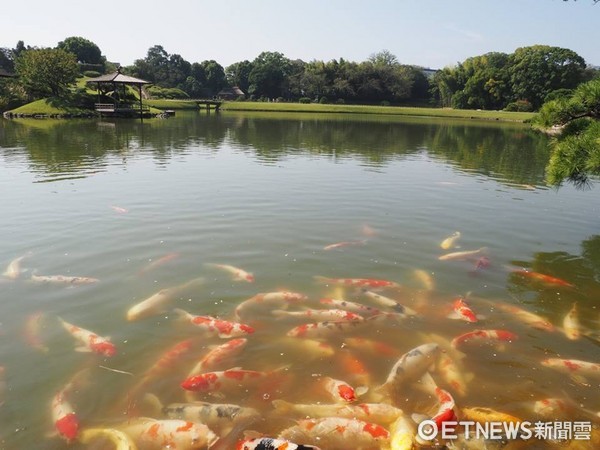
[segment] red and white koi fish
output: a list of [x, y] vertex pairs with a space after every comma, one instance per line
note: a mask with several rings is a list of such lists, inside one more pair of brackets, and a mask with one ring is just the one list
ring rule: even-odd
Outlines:
[[567, 287], [571, 288], [575, 286], [574, 285], [562, 279], [548, 275], [537, 272], [524, 269], [516, 269], [511, 271], [524, 278], [527, 278], [540, 283], [546, 286], [551, 287]]
[[188, 391], [209, 393], [210, 392], [235, 389], [243, 385], [246, 386], [251, 383], [255, 383], [265, 379], [273, 375], [273, 372], [262, 372], [250, 370], [244, 370], [240, 368], [233, 368], [223, 371], [208, 372], [196, 375], [187, 378], [181, 383], [181, 387]]
[[545, 398], [534, 402], [533, 409], [535, 414], [543, 418], [555, 420], [559, 418], [565, 418], [572, 417], [583, 414], [583, 415], [596, 421], [600, 420], [600, 414], [590, 410], [583, 408], [575, 402], [569, 399], [553, 398]]
[[453, 301], [453, 313], [447, 317], [453, 319], [458, 319], [473, 323], [478, 322], [478, 318], [463, 298], [459, 297]]
[[564, 373], [581, 375], [586, 376], [600, 376], [600, 363], [596, 363], [572, 359], [550, 358], [541, 361], [542, 365], [558, 370]]
[[116, 212], [120, 214], [125, 214], [129, 212], [129, 210], [128, 209], [117, 206], [111, 205], [110, 207]]
[[473, 378], [473, 374], [465, 375], [463, 371], [459, 369], [457, 363], [446, 353], [442, 352], [439, 356], [438, 362], [435, 370], [441, 375], [446, 384], [452, 387], [453, 391], [462, 396], [466, 395], [468, 381]]
[[202, 283], [205, 280], [202, 278], [196, 278], [174, 287], [163, 289], [139, 303], [130, 308], [127, 313], [127, 321], [133, 321], [152, 316], [166, 311], [167, 304], [172, 301], [187, 290]]
[[206, 449], [213, 445], [219, 438], [204, 424], [175, 419], [167, 420], [157, 420], [149, 418], [137, 418], [129, 421], [118, 427], [133, 439], [138, 447], [147, 450], [162, 450], [166, 448], [187, 450], [196, 449]]
[[393, 422], [402, 414], [401, 410], [389, 404], [383, 403], [366, 403], [350, 405], [351, 404], [325, 404], [321, 403], [313, 404], [295, 404], [282, 400], [274, 400], [272, 404], [278, 416], [285, 415], [292, 415], [315, 418], [338, 417], [361, 420], [385, 426]]
[[369, 298], [380, 305], [391, 308], [394, 312], [410, 316], [415, 316], [419, 315], [416, 311], [408, 307], [401, 304], [395, 300], [371, 291], [364, 291], [363, 293]]
[[450, 236], [446, 238], [440, 243], [440, 247], [445, 250], [449, 249], [454, 248], [456, 243], [461, 236], [460, 232], [456, 231]]
[[374, 316], [382, 313], [382, 311], [372, 307], [358, 303], [344, 300], [340, 299], [326, 298], [320, 299], [320, 303], [359, 314], [364, 317]]
[[457, 348], [462, 345], [476, 341], [489, 342], [507, 341], [511, 342], [518, 339], [517, 335], [511, 332], [504, 330], [473, 330], [475, 331], [468, 332], [454, 338], [451, 343], [452, 347]]
[[21, 261], [32, 254], [29, 252], [24, 255], [14, 259], [9, 263], [6, 269], [2, 275], [7, 278], [13, 280], [18, 279], [21, 274]]
[[95, 283], [99, 281], [99, 279], [95, 278], [75, 276], [53, 275], [39, 275], [31, 274], [31, 280], [35, 282], [42, 283], [58, 284], [81, 285], [85, 285]]
[[197, 316], [181, 309], [173, 309], [177, 314], [190, 322], [204, 332], [208, 336], [217, 336], [221, 338], [228, 338], [237, 337], [254, 333], [254, 328], [242, 323], [232, 322], [215, 318], [211, 316]]
[[571, 309], [564, 318], [563, 322], [563, 326], [564, 332], [567, 338], [571, 340], [576, 340], [580, 338], [582, 333], [581, 325], [579, 321], [577, 307], [577, 303], [574, 303]]
[[307, 319], [311, 319], [317, 321], [325, 321], [329, 320], [336, 321], [360, 321], [365, 319], [361, 315], [342, 309], [305, 309], [307, 310], [298, 311], [273, 310], [272, 314], [278, 317], [293, 317]]
[[327, 417], [329, 418], [299, 420], [296, 425], [282, 431], [278, 437], [312, 445], [320, 445], [329, 450], [348, 450], [350, 444], [352, 448], [365, 450], [372, 449], [379, 449], [389, 441], [390, 434], [386, 429], [379, 425], [355, 419], [348, 419], [336, 417]]
[[363, 351], [363, 352], [381, 357], [381, 356], [394, 358], [400, 356], [400, 351], [386, 343], [385, 342], [377, 341], [370, 339], [358, 337], [349, 337], [344, 339], [344, 343], [349, 347], [355, 350]]
[[450, 260], [465, 260], [472, 259], [479, 256], [487, 251], [487, 247], [482, 247], [476, 250], [466, 251], [454, 252], [443, 255], [437, 259], [443, 261]]
[[327, 251], [344, 247], [351, 246], [365, 245], [367, 241], [365, 240], [356, 240], [354, 241], [345, 241], [332, 244], [323, 247], [323, 250]]
[[113, 343], [110, 342], [109, 338], [102, 337], [92, 332], [69, 323], [60, 318], [59, 320], [65, 329], [83, 345], [76, 347], [75, 351], [96, 353], [108, 357], [112, 357], [116, 353], [116, 349]]
[[245, 439], [237, 443], [235, 450], [321, 450], [320, 448], [313, 445], [296, 444], [284, 439], [280, 439], [268, 437], [262, 437], [258, 438]]
[[219, 368], [225, 364], [230, 362], [230, 360], [242, 352], [247, 343], [247, 339], [243, 338], [236, 338], [238, 339], [233, 339], [221, 345], [214, 347], [205, 355], [202, 358], [194, 367], [190, 372], [188, 376], [196, 375], [205, 372], [211, 371]]
[[45, 313], [39, 311], [29, 315], [26, 320], [24, 328], [24, 336], [26, 341], [28, 345], [37, 350], [46, 354], [49, 350], [40, 337], [42, 325], [45, 317]]
[[204, 266], [211, 267], [221, 269], [231, 274], [235, 281], [239, 281], [254, 282], [254, 278], [253, 274], [231, 265], [219, 264], [208, 263]]
[[336, 379], [329, 377], [324, 377], [320, 379], [320, 383], [324, 390], [329, 394], [331, 398], [334, 402], [343, 403], [354, 403], [357, 399], [357, 394], [354, 388], [344, 381]]
[[281, 308], [285, 305], [297, 303], [308, 299], [305, 295], [299, 293], [287, 291], [275, 291], [277, 292], [261, 293], [256, 295], [240, 303], [235, 309], [235, 316], [237, 320], [241, 319], [243, 315], [247, 315], [254, 310], [261, 307], [266, 307], [268, 308], [277, 307]]
[[180, 254], [176, 252], [172, 252], [167, 254], [156, 260], [151, 261], [138, 272], [138, 275], [142, 275], [149, 272], [154, 270], [159, 267], [173, 260], [174, 260], [180, 256]]
[[428, 343], [419, 346], [402, 355], [400, 359], [393, 366], [384, 384], [380, 386], [377, 390], [381, 392], [386, 392], [392, 395], [396, 393], [408, 383], [416, 380], [422, 377], [427, 370], [436, 362], [440, 351], [439, 345], [434, 343]]
[[303, 338], [322, 338], [331, 336], [337, 334], [342, 334], [347, 333], [352, 330], [357, 329], [367, 323], [364, 319], [363, 321], [329, 321], [312, 323], [300, 325], [294, 328], [287, 333], [287, 336]]
[[494, 308], [500, 309], [502, 311], [511, 314], [516, 319], [528, 325], [538, 329], [549, 331], [554, 331], [555, 327], [546, 319], [538, 315], [514, 305], [501, 302], [490, 302], [490, 305]]
[[52, 419], [58, 435], [70, 442], [78, 436], [80, 424], [77, 416], [67, 398], [71, 392], [79, 388], [86, 381], [89, 374], [89, 370], [84, 370], [79, 372], [59, 391], [54, 396], [51, 403]]
[[355, 278], [329, 278], [321, 276], [312, 277], [320, 283], [328, 285], [332, 284], [337, 285], [362, 288], [396, 288], [401, 286], [398, 283], [391, 281], [379, 279]]
[[440, 404], [437, 413], [430, 419], [437, 423], [438, 429], [442, 429], [443, 423], [450, 421], [450, 422], [457, 421], [457, 417], [455, 411], [455, 402], [451, 394], [444, 390], [436, 386], [435, 393]]

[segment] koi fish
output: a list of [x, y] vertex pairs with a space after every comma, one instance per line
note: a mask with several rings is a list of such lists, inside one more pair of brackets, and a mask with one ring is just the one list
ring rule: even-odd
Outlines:
[[419, 314], [417, 312], [410, 308], [401, 304], [393, 299], [389, 298], [371, 291], [364, 291], [363, 293], [369, 298], [380, 305], [391, 308], [395, 312], [406, 315], [411, 316], [416, 316]]
[[75, 350], [81, 352], [92, 352], [108, 357], [112, 357], [116, 353], [116, 349], [113, 343], [110, 342], [109, 338], [100, 336], [90, 331], [71, 324], [60, 318], [58, 318], [63, 326], [73, 337], [79, 341], [82, 345], [76, 348]]
[[315, 418], [338, 417], [361, 420], [385, 426], [393, 422], [402, 414], [402, 410], [385, 403], [368, 403], [349, 405], [351, 404], [324, 404], [320, 403], [314, 404], [296, 404], [281, 400], [274, 400], [272, 404], [278, 416], [285, 415], [292, 415]]
[[367, 224], [364, 224], [361, 229], [361, 233], [365, 236], [370, 237], [377, 235], [377, 231], [373, 228]]
[[338, 299], [328, 298], [324, 298], [320, 300], [321, 304], [329, 305], [337, 308], [350, 311], [363, 316], [372, 316], [377, 315], [383, 313], [379, 310], [359, 303]]
[[392, 394], [396, 393], [407, 383], [421, 378], [424, 374], [436, 361], [440, 352], [440, 348], [438, 344], [432, 343], [428, 343], [419, 346], [402, 355], [400, 359], [393, 366], [384, 384], [379, 387], [376, 391]]
[[538, 315], [514, 305], [501, 302], [491, 303], [492, 307], [497, 308], [512, 315], [516, 319], [528, 325], [538, 329], [549, 331], [553, 331], [555, 328], [548, 320]]
[[306, 443], [312, 445], [322, 445], [329, 450], [347, 450], [350, 442], [353, 448], [366, 450], [371, 449], [378, 449], [389, 441], [390, 434], [386, 429], [379, 425], [356, 419], [348, 419], [335, 417], [299, 420], [296, 425], [282, 431], [278, 437], [293, 441]]
[[549, 358], [542, 361], [541, 364], [546, 367], [552, 368], [561, 372], [569, 374], [574, 380], [583, 385], [588, 384], [585, 378], [587, 376], [600, 376], [600, 363], [596, 363], [572, 359]]
[[51, 402], [52, 420], [59, 436], [70, 442], [78, 436], [80, 424], [77, 416], [67, 398], [70, 393], [81, 386], [85, 381], [89, 374], [89, 370], [84, 370], [77, 373], [61, 390], [56, 393]]
[[573, 288], [574, 285], [562, 279], [541, 273], [523, 269], [515, 269], [517, 270], [512, 270], [512, 272], [524, 278], [528, 278], [535, 281], [540, 283], [549, 287], [566, 287]]
[[433, 291], [435, 288], [435, 282], [432, 276], [432, 274], [420, 269], [413, 270], [413, 276], [422, 286], [425, 290], [429, 291]]
[[320, 321], [325, 321], [329, 320], [338, 321], [360, 321], [364, 319], [361, 315], [341, 309], [308, 309], [301, 311], [272, 310], [272, 314], [278, 317], [295, 317]]
[[239, 441], [236, 446], [235, 450], [321, 450], [320, 448], [313, 445], [296, 444], [287, 440], [267, 437], [261, 437], [259, 438], [252, 438]]
[[257, 382], [266, 378], [272, 376], [273, 372], [262, 372], [250, 370], [244, 370], [240, 368], [234, 368], [223, 371], [208, 372], [201, 374], [192, 376], [187, 378], [180, 384], [182, 388], [188, 391], [199, 392], [211, 392], [223, 390], [228, 390], [240, 387], [244, 382], [244, 386], [252, 382]]
[[394, 423], [390, 426], [390, 433], [391, 437], [390, 442], [390, 450], [412, 450], [416, 441], [417, 433], [414, 422], [408, 417], [401, 413]]
[[152, 316], [160, 313], [166, 311], [166, 305], [187, 290], [195, 285], [202, 283], [205, 280], [202, 278], [196, 278], [185, 283], [174, 287], [163, 289], [139, 303], [130, 308], [127, 313], [127, 321], [133, 321]]
[[260, 307], [281, 307], [290, 303], [297, 303], [308, 298], [304, 295], [299, 293], [287, 291], [276, 291], [278, 292], [260, 293], [240, 303], [235, 309], [235, 316], [237, 320], [240, 320], [242, 316], [247, 314], [253, 310]]
[[468, 305], [463, 298], [460, 297], [453, 301], [453, 312], [447, 318], [454, 319], [458, 319], [466, 321], [472, 323], [478, 322], [478, 318]]
[[144, 267], [138, 272], [138, 275], [142, 275], [151, 271], [152, 271], [166, 263], [167, 263], [179, 257], [181, 255], [177, 252], [173, 252], [167, 254], [156, 260], [152, 261]]
[[578, 316], [577, 307], [577, 303], [574, 303], [571, 309], [564, 318], [563, 323], [564, 332], [567, 338], [571, 340], [576, 340], [580, 338], [582, 333], [581, 331], [581, 327]]
[[444, 390], [436, 386], [435, 393], [440, 404], [437, 413], [430, 419], [438, 425], [438, 429], [442, 429], [443, 423], [448, 421], [452, 422], [457, 421], [457, 417], [455, 411], [455, 402], [451, 394]]
[[473, 330], [475, 331], [468, 332], [454, 338], [451, 343], [452, 347], [456, 348], [470, 342], [477, 341], [491, 342], [506, 341], [511, 342], [518, 339], [517, 335], [511, 332], [503, 330]]
[[3, 397], [4, 399], [4, 394], [6, 390], [6, 381], [4, 380], [4, 376], [5, 368], [2, 366], [0, 366], [0, 406], [2, 406], [4, 402]]
[[545, 398], [534, 402], [533, 409], [534, 413], [542, 418], [553, 419], [577, 416], [577, 415], [582, 414], [591, 419], [597, 421], [600, 419], [600, 414], [581, 407], [575, 402], [571, 400], [556, 398]]
[[24, 255], [14, 259], [9, 263], [6, 269], [2, 275], [7, 278], [13, 280], [19, 278], [21, 271], [21, 261], [32, 254], [29, 252]]
[[120, 214], [125, 214], [129, 212], [129, 210], [128, 209], [117, 206], [111, 205], [110, 207], [116, 212]]
[[38, 311], [28, 316], [25, 323], [24, 329], [24, 333], [25, 339], [28, 345], [37, 350], [41, 352], [46, 353], [49, 351], [48, 347], [44, 344], [40, 336], [41, 327], [45, 316], [43, 312]]
[[221, 345], [212, 348], [194, 367], [190, 372], [188, 376], [191, 376], [216, 369], [217, 368], [237, 355], [243, 350], [247, 343], [247, 339], [243, 338], [239, 338], [237, 339], [233, 339]]
[[208, 263], [204, 266], [218, 268], [230, 273], [235, 281], [239, 281], [254, 282], [254, 275], [239, 268], [238, 268], [231, 265], [219, 264]]
[[95, 428], [83, 430], [79, 435], [78, 440], [82, 443], [87, 445], [98, 439], [107, 440], [113, 444], [115, 450], [137, 450], [138, 448], [134, 441], [124, 432], [115, 429], [105, 428], [103, 429]]
[[343, 334], [348, 332], [353, 329], [357, 329], [362, 325], [367, 323], [368, 321], [362, 320], [364, 321], [328, 321], [312, 323], [300, 325], [288, 331], [287, 336], [292, 337], [307, 338], [322, 338], [337, 334]]
[[450, 260], [467, 260], [479, 256], [483, 253], [487, 251], [487, 247], [482, 247], [476, 250], [466, 251], [454, 252], [443, 255], [437, 259], [443, 261]]
[[95, 283], [99, 281], [99, 279], [95, 278], [75, 276], [53, 275], [44, 275], [38, 276], [32, 273], [31, 277], [31, 281], [42, 283], [59, 284], [82, 285], [90, 284]]
[[138, 418], [128, 421], [119, 427], [121, 430], [133, 439], [137, 446], [145, 450], [161, 450], [167, 448], [173, 448], [185, 450], [198, 449], [207, 449], [218, 440], [218, 437], [204, 424], [175, 419], [165, 420], [157, 420], [149, 418]]
[[302, 339], [290, 338], [286, 338], [279, 340], [284, 342], [285, 346], [297, 351], [301, 353], [304, 359], [316, 359], [314, 358], [325, 359], [334, 356], [335, 350], [330, 344], [316, 340], [306, 338]]
[[449, 249], [454, 248], [456, 243], [461, 236], [460, 232], [456, 231], [450, 236], [446, 238], [440, 243], [440, 247], [445, 250]]
[[319, 381], [325, 391], [329, 394], [332, 400], [336, 402], [347, 403], [351, 403], [357, 401], [357, 394], [354, 388], [347, 383], [341, 380], [336, 379], [329, 377], [324, 377]]
[[173, 309], [178, 315], [187, 320], [204, 332], [205, 335], [210, 336], [217, 336], [220, 338], [228, 338], [241, 336], [254, 333], [254, 329], [248, 325], [240, 323], [227, 321], [218, 319], [211, 316], [199, 316], [191, 314], [181, 309]]
[[332, 244], [323, 247], [323, 250], [327, 251], [344, 247], [351, 246], [355, 246], [362, 245], [366, 244], [367, 240], [358, 240], [354, 241], [345, 241]]
[[353, 349], [363, 351], [367, 353], [379, 356], [392, 357], [398, 357], [400, 353], [396, 348], [391, 346], [386, 343], [365, 338], [357, 337], [349, 337], [344, 339], [344, 343], [349, 347]]
[[462, 396], [466, 395], [467, 387], [467, 382], [473, 378], [473, 374], [465, 375], [459, 368], [455, 361], [445, 352], [440, 353], [436, 370], [448, 385], [452, 387], [453, 391]]
[[401, 286], [398, 283], [391, 281], [379, 279], [353, 278], [329, 278], [321, 276], [314, 276], [313, 278], [320, 283], [329, 285], [330, 284], [362, 288], [396, 288]]
[[523, 420], [517, 417], [485, 407], [466, 407], [461, 409], [461, 417], [467, 420], [483, 424], [485, 423], [492, 422], [519, 423], [523, 421]]

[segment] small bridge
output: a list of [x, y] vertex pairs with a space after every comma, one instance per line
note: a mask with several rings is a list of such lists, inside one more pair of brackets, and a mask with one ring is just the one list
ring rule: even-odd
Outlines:
[[205, 108], [208, 112], [212, 108], [216, 110], [214, 111], [219, 111], [220, 107], [223, 102], [219, 100], [196, 99], [195, 101], [200, 109]]

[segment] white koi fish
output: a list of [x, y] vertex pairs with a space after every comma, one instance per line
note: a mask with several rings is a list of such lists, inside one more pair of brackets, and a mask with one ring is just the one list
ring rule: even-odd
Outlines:
[[442, 261], [451, 260], [466, 260], [474, 258], [479, 256], [487, 251], [487, 247], [482, 247], [476, 250], [466, 251], [454, 252], [443, 255], [437, 258]]
[[133, 439], [138, 447], [145, 450], [161, 450], [168, 448], [185, 450], [200, 449], [206, 449], [216, 442], [218, 438], [206, 425], [182, 420], [170, 419], [172, 420], [157, 420], [149, 418], [137, 418], [129, 421], [118, 427], [124, 432]]
[[82, 345], [76, 348], [75, 351], [96, 353], [107, 357], [111, 357], [116, 353], [116, 349], [113, 343], [110, 342], [109, 338], [100, 336], [92, 332], [69, 323], [60, 318], [58, 318], [63, 326], [73, 337], [79, 341]]
[[82, 431], [79, 435], [78, 441], [88, 446], [89, 445], [96, 440], [109, 440], [114, 446], [114, 450], [138, 450], [138, 448], [134, 441], [125, 433], [116, 429], [104, 428], [91, 428]]
[[574, 303], [571, 309], [564, 318], [563, 323], [564, 332], [567, 338], [571, 340], [576, 340], [580, 338], [582, 333], [581, 325], [579, 321], [577, 307], [577, 303]]
[[394, 312], [410, 316], [415, 316], [419, 315], [417, 312], [410, 308], [401, 304], [395, 300], [371, 291], [364, 291], [364, 295], [365, 295], [370, 299], [382, 306], [391, 308]]
[[219, 264], [208, 263], [204, 266], [210, 267], [217, 268], [225, 271], [232, 275], [235, 281], [239, 281], [254, 282], [254, 275], [241, 269], [231, 265]]
[[287, 291], [275, 291], [277, 292], [261, 293], [256, 295], [240, 303], [235, 309], [235, 316], [237, 320], [241, 319], [243, 315], [247, 315], [257, 309], [264, 308], [269, 308], [276, 307], [281, 308], [291, 303], [294, 304], [308, 299], [305, 295], [299, 293]]
[[120, 214], [125, 214], [129, 212], [128, 209], [121, 207], [113, 205], [109, 206], [116, 212]]
[[324, 298], [320, 300], [320, 303], [344, 310], [350, 311], [360, 315], [366, 317], [377, 315], [382, 313], [382, 311], [372, 307], [355, 302], [340, 299], [328, 298]]
[[188, 289], [203, 282], [204, 278], [196, 278], [185, 283], [174, 287], [163, 289], [139, 303], [130, 308], [127, 313], [127, 321], [133, 321], [148, 317], [165, 312], [168, 304]]
[[274, 400], [272, 404], [279, 417], [282, 415], [291, 415], [315, 418], [338, 417], [361, 420], [386, 426], [393, 422], [402, 414], [402, 410], [388, 404], [384, 403], [342, 404], [325, 404], [321, 403], [313, 404], [296, 404], [281, 400]]
[[335, 417], [327, 417], [329, 418], [299, 420], [296, 425], [282, 431], [278, 437], [281, 438], [312, 445], [320, 445], [329, 450], [348, 450], [350, 442], [353, 449], [372, 450], [379, 449], [389, 441], [390, 434], [386, 429], [379, 425], [356, 419], [350, 419]]
[[461, 235], [461, 233], [457, 231], [450, 236], [446, 238], [440, 243], [440, 247], [445, 250], [447, 250], [455, 247], [456, 242], [460, 239]]
[[75, 276], [53, 275], [39, 275], [31, 274], [31, 281], [41, 283], [60, 284], [79, 285], [83, 285], [95, 283], [99, 281], [99, 279], [95, 278]]
[[238, 337], [254, 333], [254, 329], [248, 325], [241, 323], [226, 321], [210, 316], [197, 316], [181, 309], [175, 309], [174, 311], [181, 317], [185, 319], [200, 329], [207, 336], [217, 336], [221, 338], [225, 338]]
[[325, 321], [329, 320], [336, 321], [360, 321], [364, 319], [361, 315], [342, 309], [308, 309], [301, 311], [295, 311], [275, 310], [271, 311], [273, 315], [279, 317], [291, 317], [307, 319], [318, 321]]
[[5, 271], [2, 275], [7, 278], [13, 280], [19, 278], [21, 271], [21, 261], [32, 254], [29, 251], [28, 253], [13, 260], [9, 263]]

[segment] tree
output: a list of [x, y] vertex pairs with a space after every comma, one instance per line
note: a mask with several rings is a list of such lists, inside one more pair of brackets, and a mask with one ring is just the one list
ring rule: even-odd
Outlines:
[[600, 78], [579, 85], [570, 97], [560, 97], [545, 103], [536, 118], [537, 127], [553, 130], [556, 135], [552, 142], [553, 150], [547, 169], [547, 178], [549, 183], [558, 186], [565, 180], [571, 181], [578, 187], [586, 187], [590, 175], [600, 175]]
[[281, 53], [277, 52], [261, 52], [252, 63], [253, 67], [248, 77], [249, 87], [249, 93], [258, 97], [265, 96], [271, 98], [286, 97], [285, 86], [285, 82], [290, 70], [290, 60]]
[[70, 84], [74, 83], [79, 73], [77, 62], [74, 54], [65, 51], [61, 49], [46, 49], [34, 49], [23, 51], [15, 62], [16, 72], [26, 89], [35, 96], [59, 96], [67, 92]]
[[77, 37], [69, 37], [58, 43], [57, 48], [74, 54], [78, 62], [89, 64], [104, 64], [104, 59], [102, 56], [100, 48], [96, 44], [89, 40], [82, 37]]
[[249, 84], [249, 76], [252, 70], [253, 66], [250, 61], [246, 60], [232, 64], [225, 69], [226, 78], [229, 85], [232, 86], [238, 86], [243, 92], [248, 92]]
[[216, 95], [226, 84], [226, 80], [224, 68], [214, 60], [202, 61], [201, 66], [204, 73], [205, 83], [204, 81], [205, 94], [210, 97]]

